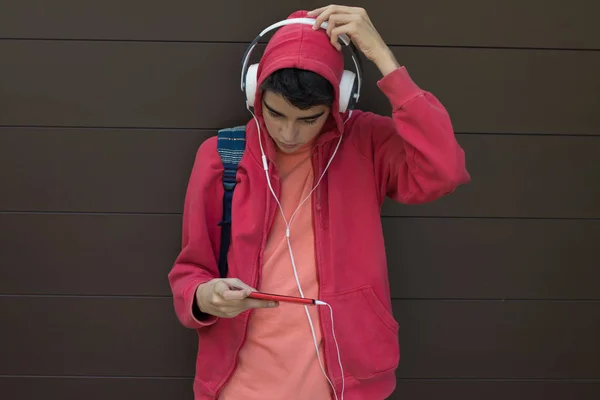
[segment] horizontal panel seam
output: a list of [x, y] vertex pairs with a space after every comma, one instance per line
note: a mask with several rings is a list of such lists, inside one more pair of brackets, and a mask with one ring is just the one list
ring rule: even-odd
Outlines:
[[[495, 303], [518, 302], [529, 303], [533, 302], [544, 303], [591, 303], [600, 302], [600, 298], [547, 298], [543, 297], [537, 298], [500, 298], [496, 297], [484, 298], [461, 298], [441, 297], [437, 298], [415, 297], [391, 297], [391, 300], [399, 302], [409, 301], [414, 302], [449, 302], [464, 303], [468, 302], [475, 303]], [[92, 299], [111, 299], [134, 300], [171, 300], [173, 296], [167, 295], [133, 295], [89, 294], [27, 294], [5, 293], [0, 293], [0, 300], [3, 298], [45, 298]]]
[[193, 379], [193, 376], [139, 376], [117, 375], [46, 375], [34, 375], [10, 374], [4, 375], [0, 374], [0, 379], [13, 379], [17, 378], [40, 379], [114, 379], [151, 380], [184, 380]]
[[[592, 383], [596, 384], [600, 383], [600, 379], [571, 379], [549, 378], [455, 378], [418, 377], [414, 378], [397, 378], [397, 382], [465, 382], [469, 383], [486, 382], [501, 382], [532, 383], [536, 382], [543, 383], [550, 383], [554, 382], [559, 383]], [[140, 376], [118, 375], [46, 375], [12, 374], [0, 374], [0, 379], [88, 379], [143, 380], [191, 380], [194, 376]]]
[[[156, 43], [161, 44], [166, 43], [181, 44], [238, 45], [242, 45], [246, 46], [250, 45], [251, 41], [240, 41], [198, 40], [156, 39], [127, 39], [105, 38], [67, 38], [55, 37], [51, 38], [33, 37], [0, 37], [0, 41], [31, 41], [36, 42], [43, 41], [66, 42], [93, 42], [116, 43]], [[524, 46], [502, 46], [480, 45], [444, 45], [440, 44], [406, 43], [398, 43], [388, 42], [387, 45], [391, 47], [406, 48], [425, 48], [458, 49], [493, 50], [556, 51], [583, 52], [595, 52], [600, 51], [600, 48], [590, 47], [546, 47]], [[267, 40], [260, 40], [258, 45], [266, 45]]]
[[549, 378], [397, 378], [397, 381], [402, 382], [420, 382], [424, 381], [443, 382], [470, 382], [474, 383], [479, 382], [503, 382], [526, 383], [532, 383], [537, 382], [542, 383], [549, 383], [554, 382], [558, 383], [562, 382], [567, 383], [600, 383], [600, 379], [571, 379]]
[[[600, 221], [600, 217], [531, 217], [509, 216], [482, 216], [422, 215], [390, 215], [382, 214], [381, 220], [390, 219], [436, 219], [445, 220], [450, 219], [473, 220], [530, 220], [553, 221]], [[178, 212], [169, 213], [161, 212], [118, 212], [96, 211], [67, 211], [61, 210], [45, 211], [23, 210], [0, 210], [0, 215], [53, 215], [58, 216], [62, 215], [67, 216], [77, 215], [86, 216], [166, 216], [182, 217], [182, 213]]]
[[[84, 129], [89, 130], [103, 130], [158, 131], [177, 131], [206, 132], [204, 133], [214, 132], [215, 135], [220, 128], [202, 127], [170, 127], [148, 126], [105, 126], [83, 125], [46, 125], [0, 124], [0, 130], [7, 129], [40, 129], [57, 130], [59, 129], [72, 130]], [[600, 138], [600, 133], [549, 133], [541, 132], [537, 133], [525, 132], [521, 133], [517, 132], [468, 132], [456, 131], [455, 134], [462, 136], [498, 136], [503, 137], [508, 136], [544, 138], [553, 137], [558, 137], [573, 138], [577, 137], [588, 138]]]

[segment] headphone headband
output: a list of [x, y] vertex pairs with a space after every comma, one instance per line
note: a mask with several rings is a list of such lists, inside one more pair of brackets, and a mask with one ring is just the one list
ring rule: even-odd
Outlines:
[[[317, 19], [307, 18], [292, 18], [277, 22], [266, 28], [251, 42], [244, 55], [242, 66], [240, 87], [243, 92], [246, 92], [246, 81], [249, 67], [248, 65], [252, 52], [262, 37], [269, 32], [282, 26], [294, 24], [303, 24], [313, 26]], [[339, 36], [339, 41], [344, 45], [350, 49], [353, 62], [356, 70], [357, 86], [356, 90], [351, 90], [351, 95], [352, 99], [348, 99], [352, 104], [356, 104], [358, 101], [362, 84], [362, 73], [356, 52], [352, 48], [350, 39], [347, 35], [343, 34]], [[323, 22], [320, 27], [323, 29], [327, 29], [327, 22]]]

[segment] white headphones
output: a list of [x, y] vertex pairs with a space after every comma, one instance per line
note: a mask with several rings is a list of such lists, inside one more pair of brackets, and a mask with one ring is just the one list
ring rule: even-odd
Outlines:
[[[246, 51], [243, 60], [241, 75], [241, 89], [245, 94], [248, 107], [253, 107], [257, 88], [257, 73], [259, 64], [253, 64], [248, 66], [250, 55], [260, 39], [267, 33], [272, 30], [280, 27], [286, 25], [298, 23], [299, 24], [314, 25], [316, 19], [306, 18], [294, 18], [281, 21], [270, 26], [264, 30], [255, 38]], [[350, 40], [347, 35], [340, 35], [339, 39], [342, 44], [351, 49], [351, 54], [356, 70], [356, 74], [348, 70], [344, 70], [339, 87], [339, 112], [342, 113], [354, 109], [359, 99], [362, 83], [362, 72], [360, 68], [357, 55], [350, 45]], [[327, 21], [320, 26], [324, 29], [327, 29]]]

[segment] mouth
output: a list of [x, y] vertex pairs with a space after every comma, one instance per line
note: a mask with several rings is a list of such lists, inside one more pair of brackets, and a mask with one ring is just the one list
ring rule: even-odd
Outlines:
[[278, 142], [281, 147], [287, 149], [292, 149], [298, 146], [298, 144], [288, 144], [280, 142]]

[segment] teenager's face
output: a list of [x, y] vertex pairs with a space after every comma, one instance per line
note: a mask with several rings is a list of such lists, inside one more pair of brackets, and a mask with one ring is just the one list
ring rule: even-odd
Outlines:
[[279, 94], [267, 91], [262, 95], [262, 112], [266, 127], [270, 136], [281, 151], [287, 153], [292, 153], [304, 145], [312, 141], [320, 132], [329, 115], [330, 109], [327, 105], [320, 105], [304, 110], [295, 107]]

